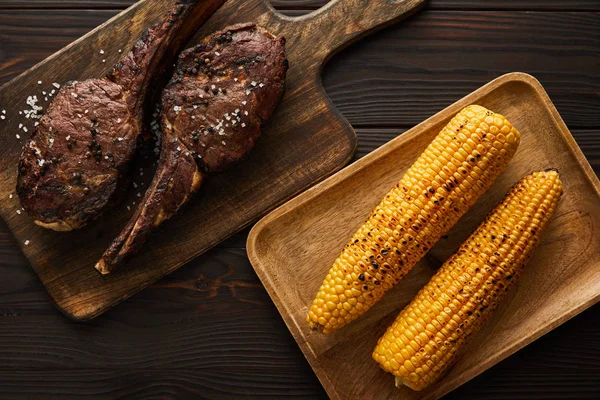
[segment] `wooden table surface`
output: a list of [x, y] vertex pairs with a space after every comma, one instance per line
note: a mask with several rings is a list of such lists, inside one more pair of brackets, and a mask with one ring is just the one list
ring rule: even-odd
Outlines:
[[[138, 399], [271, 397], [320, 398], [327, 397], [252, 269], [244, 250], [247, 229], [104, 315], [88, 323], [74, 323], [57, 312], [5, 226], [0, 221], [0, 399], [39, 398], [109, 398]], [[357, 159], [490, 80], [506, 72], [521, 71], [535, 75], [545, 87], [596, 172], [600, 174], [600, 0], [491, 0], [431, 0], [427, 8], [412, 18], [366, 38], [333, 58], [325, 69], [323, 79], [328, 94], [359, 133]], [[598, 304], [448, 395], [446, 399], [597, 399], [600, 392], [600, 308]], [[4, 83], [132, 4], [134, 0], [0, 0], [0, 84]], [[320, 7], [327, 0], [275, 0], [274, 5], [287, 15], [300, 15]]]

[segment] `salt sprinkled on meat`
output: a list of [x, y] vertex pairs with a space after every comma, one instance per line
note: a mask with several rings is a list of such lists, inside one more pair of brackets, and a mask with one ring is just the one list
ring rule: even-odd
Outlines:
[[16, 210], [16, 212], [19, 216], [21, 214], [21, 210]]
[[9, 194], [8, 198], [11, 199], [13, 198], [13, 194], [11, 194], [13, 193]]
[[105, 54], [104, 50], [102, 49], [100, 49], [99, 53], [101, 54]]
[[21, 135], [17, 134], [15, 135], [17, 139], [20, 139], [20, 136]]
[[30, 244], [30, 240], [25, 240], [24, 243], [25, 246], [28, 246]]
[[56, 88], [59, 89], [60, 88], [60, 84], [56, 83], [51, 84]]

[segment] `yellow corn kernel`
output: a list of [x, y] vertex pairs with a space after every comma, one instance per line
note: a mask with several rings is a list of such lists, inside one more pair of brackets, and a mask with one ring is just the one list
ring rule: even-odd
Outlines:
[[[306, 320], [311, 328], [327, 334], [347, 324], [361, 316], [391, 288], [400, 281], [423, 256], [460, 218], [491, 185], [506, 166], [518, 147], [520, 134], [503, 116], [476, 105], [465, 108], [451, 120], [404, 175], [397, 185], [389, 192], [347, 244], [325, 278], [308, 313]], [[345, 309], [348, 313], [342, 322], [337, 318], [325, 318], [323, 305], [333, 302], [339, 310]], [[341, 290], [346, 294], [350, 309], [331, 295]], [[360, 298], [356, 304], [348, 294]], [[492, 133], [490, 127], [496, 127], [497, 134]], [[483, 169], [476, 165], [487, 165]]]
[[[373, 353], [373, 358], [387, 371], [395, 375], [397, 385], [403, 384], [418, 391], [433, 383], [443, 376], [456, 360], [467, 341], [485, 322], [512, 285], [533, 253], [556, 208], [562, 192], [562, 184], [555, 169], [530, 174], [518, 182], [486, 219], [465, 242], [454, 255], [450, 257], [409, 305], [405, 308], [379, 341]], [[434, 307], [422, 308], [425, 293], [439, 299], [446, 296], [452, 299], [453, 309], [447, 308], [442, 312]], [[431, 357], [411, 358], [409, 363], [415, 368], [414, 372], [406, 368], [396, 368], [386, 363], [390, 357], [397, 360], [396, 356], [406, 359], [413, 351], [417, 354], [424, 351]], [[428, 325], [426, 330], [413, 323], [421, 314], [440, 323], [435, 327]], [[398, 342], [394, 337], [407, 332], [411, 332], [410, 342]], [[450, 274], [466, 278], [455, 280], [446, 279]], [[414, 327], [421, 331], [418, 336], [414, 336]], [[472, 273], [478, 274], [479, 279], [472, 278]], [[433, 360], [435, 365], [428, 365], [429, 360]]]

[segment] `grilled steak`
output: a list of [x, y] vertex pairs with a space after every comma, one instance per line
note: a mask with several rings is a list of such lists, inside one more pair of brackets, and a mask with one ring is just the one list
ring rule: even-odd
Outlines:
[[17, 191], [22, 205], [38, 225], [59, 231], [67, 231], [84, 226], [117, 201], [122, 193], [128, 168], [136, 150], [137, 139], [146, 121], [149, 107], [157, 94], [156, 88], [168, 79], [173, 60], [199, 27], [226, 0], [178, 0], [177, 4], [164, 21], [148, 29], [132, 49], [104, 78], [68, 83], [61, 88], [24, 147], [19, 164]]
[[137, 211], [119, 237], [115, 239], [96, 266], [101, 273], [107, 274], [122, 264], [141, 247], [152, 230], [177, 213], [180, 208], [198, 188], [208, 172], [224, 170], [243, 158], [248, 154], [260, 134], [261, 126], [269, 119], [282, 96], [287, 65], [283, 38], [277, 38], [263, 29], [252, 24], [233, 26], [210, 36], [195, 47], [184, 51], [180, 56], [174, 77], [163, 92], [161, 117], [162, 139], [160, 160], [154, 178]]

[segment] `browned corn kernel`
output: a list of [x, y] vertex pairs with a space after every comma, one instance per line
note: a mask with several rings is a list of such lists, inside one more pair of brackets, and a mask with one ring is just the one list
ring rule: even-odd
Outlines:
[[518, 182], [453, 256], [449, 258], [409, 305], [405, 308], [379, 341], [372, 355], [383, 369], [395, 375], [397, 386], [403, 384], [417, 391], [423, 389], [443, 376], [454, 362], [470, 336], [478, 330], [490, 316], [500, 300], [514, 283], [537, 246], [540, 237], [552, 216], [562, 193], [562, 184], [555, 169], [530, 174]]
[[389, 192], [347, 244], [325, 278], [310, 308], [306, 319], [312, 329], [328, 333], [348, 324], [363, 314], [391, 288], [400, 281], [423, 256], [460, 218], [491, 185], [506, 166], [518, 147], [521, 135], [503, 116], [476, 105], [471, 105], [463, 110], [452, 119], [408, 170], [396, 186]]

